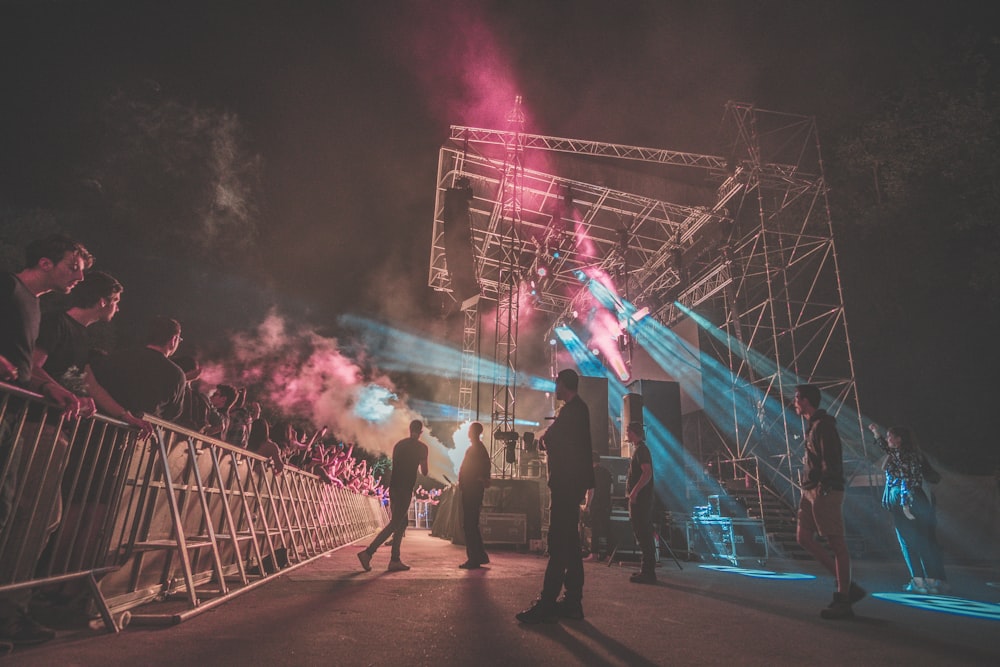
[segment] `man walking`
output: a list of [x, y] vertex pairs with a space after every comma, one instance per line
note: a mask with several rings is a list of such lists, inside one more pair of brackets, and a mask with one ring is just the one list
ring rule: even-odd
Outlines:
[[[796, 413], [807, 420], [804, 462], [801, 478], [801, 497], [798, 512], [797, 541], [836, 577], [837, 590], [830, 605], [820, 612], [823, 619], [845, 619], [853, 617], [852, 604], [867, 595], [861, 587], [851, 581], [851, 566], [849, 553], [844, 535], [843, 511], [844, 487], [842, 445], [833, 417], [820, 408], [821, 392], [815, 385], [806, 384], [797, 386], [793, 403]], [[832, 557], [815, 538], [816, 534], [823, 536], [833, 553]]]
[[378, 548], [391, 534], [393, 538], [390, 561], [387, 570], [391, 572], [410, 570], [410, 567], [402, 562], [400, 556], [400, 549], [404, 531], [407, 525], [409, 508], [416, 480], [417, 468], [424, 475], [428, 475], [428, 446], [418, 439], [424, 427], [420, 420], [413, 420], [409, 427], [409, 437], [398, 442], [393, 448], [392, 470], [389, 488], [391, 517], [388, 523], [365, 550], [358, 553], [358, 558], [365, 571], [371, 571], [371, 559]]
[[[540, 448], [547, 451], [550, 498], [550, 523], [548, 537], [549, 560], [544, 577], [542, 592], [532, 606], [516, 615], [518, 621], [528, 624], [555, 622], [559, 617], [579, 620], [584, 618], [582, 603], [584, 574], [579, 532], [580, 506], [588, 489], [594, 487], [589, 409], [578, 394], [579, 376], [570, 368], [559, 372], [556, 379], [556, 399], [565, 402], [555, 420], [540, 439]], [[557, 599], [565, 586], [565, 594], [561, 601]]]

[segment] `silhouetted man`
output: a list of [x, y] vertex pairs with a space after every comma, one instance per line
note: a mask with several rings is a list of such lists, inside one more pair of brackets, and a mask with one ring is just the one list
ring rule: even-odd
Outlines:
[[643, 424], [633, 421], [627, 427], [626, 435], [633, 448], [627, 479], [626, 489], [631, 527], [642, 554], [640, 571], [629, 578], [632, 583], [656, 583], [655, 569], [656, 563], [653, 522], [654, 493], [652, 459], [643, 434]]
[[185, 388], [187, 383], [184, 371], [170, 360], [182, 341], [180, 323], [171, 318], [156, 316], [149, 323], [144, 346], [120, 350], [112, 353], [94, 368], [97, 380], [126, 410], [136, 415], [147, 413], [172, 422], [181, 415]]
[[400, 441], [394, 446], [392, 460], [392, 470], [389, 488], [391, 519], [365, 550], [358, 553], [358, 558], [365, 571], [371, 571], [371, 558], [379, 547], [391, 534], [393, 538], [391, 549], [391, 557], [387, 570], [391, 572], [410, 570], [409, 566], [404, 564], [400, 558], [400, 550], [404, 532], [408, 521], [408, 512], [411, 501], [418, 468], [425, 477], [428, 473], [428, 446], [418, 439], [423, 429], [422, 421], [414, 420], [409, 425], [409, 437]]
[[[38, 424], [29, 425], [16, 441], [7, 423], [0, 423], [0, 542], [7, 550], [0, 559], [0, 584], [9, 584], [30, 579], [36, 563], [50, 536], [53, 527], [60, 523], [62, 510], [59, 475], [51, 474], [49, 460], [61, 465], [69, 442], [47, 425], [40, 433]], [[83, 271], [91, 265], [93, 258], [81, 244], [63, 235], [53, 235], [33, 242], [25, 248], [26, 267], [18, 273], [0, 273], [0, 380], [15, 383], [45, 395], [71, 418], [79, 413], [81, 406], [76, 396], [56, 383], [34, 374], [34, 354], [41, 318], [39, 297], [50, 292], [69, 293], [83, 278]], [[0, 595], [0, 641], [16, 644], [32, 644], [52, 640], [56, 633], [28, 616], [31, 589], [20, 589]], [[33, 507], [41, 498], [50, 513], [47, 518], [34, 516]], [[25, 490], [20, 505], [14, 506], [19, 486]]]
[[[793, 403], [796, 413], [808, 421], [805, 437], [804, 465], [801, 474], [801, 497], [798, 512], [797, 541], [836, 577], [837, 589], [829, 606], [820, 612], [823, 619], [843, 619], [853, 617], [852, 604], [865, 596], [865, 591], [851, 580], [851, 562], [845, 538], [842, 507], [844, 499], [844, 482], [841, 441], [836, 429], [835, 419], [820, 408], [821, 392], [816, 386], [807, 384], [797, 386]], [[815, 539], [817, 533], [826, 539], [833, 557]]]
[[[572, 369], [564, 369], [557, 374], [555, 391], [556, 399], [565, 402], [555, 420], [539, 440], [540, 449], [547, 451], [550, 495], [550, 522], [548, 536], [549, 561], [545, 573], [541, 594], [531, 607], [517, 614], [516, 619], [523, 623], [555, 622], [559, 617], [579, 620], [583, 618], [582, 601], [584, 574], [579, 532], [580, 506], [588, 489], [594, 486], [589, 410], [578, 394], [579, 376]], [[561, 599], [557, 598], [565, 586], [565, 596]]]
[[465, 569], [476, 569], [490, 561], [484, 545], [479, 524], [481, 509], [485, 490], [490, 484], [491, 460], [481, 438], [484, 430], [481, 422], [472, 422], [469, 427], [468, 434], [471, 443], [465, 454], [459, 473], [459, 486], [462, 502], [464, 534], [468, 559], [458, 567]]

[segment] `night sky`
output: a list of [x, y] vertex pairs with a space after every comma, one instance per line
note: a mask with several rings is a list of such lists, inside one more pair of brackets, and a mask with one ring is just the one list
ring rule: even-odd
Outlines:
[[[6, 0], [0, 3], [0, 161], [0, 208], [4, 261], [38, 229], [63, 228], [82, 239], [127, 288], [114, 336], [124, 341], [147, 315], [162, 311], [185, 321], [185, 338], [208, 355], [231, 333], [255, 326], [274, 304], [290, 319], [336, 334], [338, 315], [356, 312], [415, 331], [460, 339], [457, 327], [441, 319], [440, 299], [426, 288], [437, 154], [451, 124], [499, 128], [515, 94], [524, 95], [528, 132], [715, 154], [724, 104], [730, 100], [817, 118], [825, 154], [836, 170], [836, 150], [864, 120], [878, 116], [884, 96], [972, 32], [990, 30], [988, 3], [953, 3], [924, 10], [911, 3], [718, 1], [343, 2]], [[995, 335], [999, 300], [995, 286], [978, 284], [960, 268], [977, 248], [983, 252], [982, 236], [952, 238], [946, 229], [858, 230], [833, 193], [832, 202], [863, 409], [885, 424], [910, 423], [929, 449], [966, 468], [993, 464], [996, 447], [986, 422], [997, 401]], [[887, 308], [887, 285], [906, 297], [897, 309]], [[998, 211], [995, 192], [983, 209]]]

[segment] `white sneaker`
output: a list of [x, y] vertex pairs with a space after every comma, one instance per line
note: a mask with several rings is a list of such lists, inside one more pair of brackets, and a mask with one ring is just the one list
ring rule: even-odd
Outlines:
[[925, 580], [921, 577], [915, 577], [904, 587], [904, 591], [916, 593], [927, 594], [928, 590]]

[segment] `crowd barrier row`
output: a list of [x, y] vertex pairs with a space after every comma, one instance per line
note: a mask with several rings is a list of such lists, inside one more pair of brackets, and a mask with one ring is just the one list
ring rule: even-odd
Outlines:
[[114, 633], [131, 623], [173, 624], [213, 607], [276, 576], [377, 531], [388, 521], [388, 512], [377, 499], [323, 482], [319, 477], [289, 466], [277, 475], [266, 457], [146, 415], [155, 428], [153, 436], [142, 440], [127, 424], [102, 416], [68, 419], [37, 395], [0, 382], [0, 599], [23, 598], [29, 590], [74, 591], [91, 596], [94, 614]]

